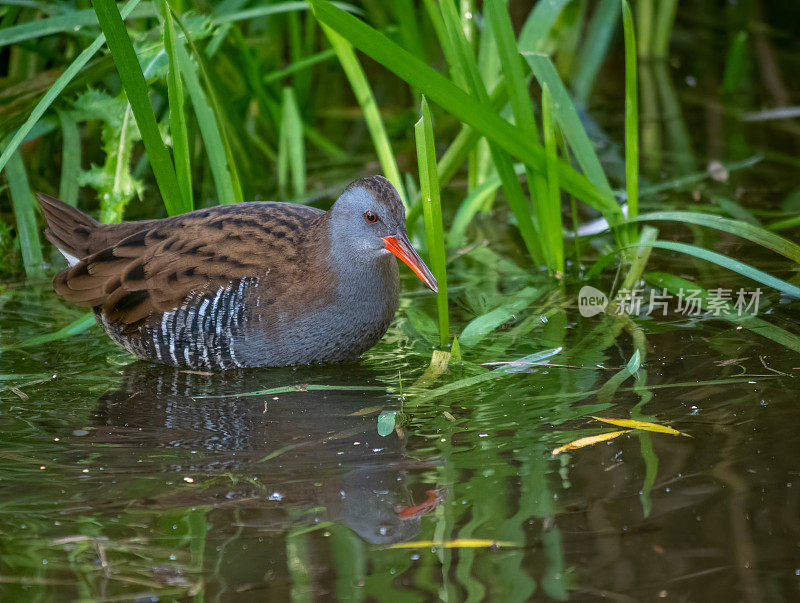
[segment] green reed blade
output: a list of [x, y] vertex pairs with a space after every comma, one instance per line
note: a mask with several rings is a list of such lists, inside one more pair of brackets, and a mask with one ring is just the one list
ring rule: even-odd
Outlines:
[[618, 25], [620, 6], [619, 0], [600, 0], [595, 9], [584, 42], [581, 47], [576, 61], [577, 67], [571, 81], [571, 88], [574, 92], [575, 102], [585, 106], [596, 81], [601, 66], [607, 55], [610, 44]]
[[96, 16], [93, 10], [70, 11], [64, 14], [25, 22], [0, 31], [0, 47], [17, 44], [24, 41], [64, 32], [71, 32], [78, 28], [98, 25]]
[[552, 98], [548, 84], [542, 83], [542, 112], [543, 134], [547, 159], [546, 184], [548, 195], [547, 199], [541, 204], [543, 209], [542, 224], [542, 233], [548, 242], [546, 248], [551, 256], [551, 269], [555, 271], [557, 277], [563, 276], [565, 268], [562, 230], [561, 193], [557, 168], [558, 154], [556, 139], [556, 130]]
[[[220, 24], [253, 19], [284, 13], [309, 10], [310, 6], [309, 2], [303, 0], [299, 1], [290, 1], [264, 5], [220, 15], [215, 18], [215, 23]], [[350, 4], [338, 2], [330, 3], [342, 10], [356, 14], [363, 15], [364, 11], [360, 8]]]
[[177, 180], [184, 208], [193, 209], [191, 162], [184, 102], [184, 94], [177, 53], [174, 24], [170, 7], [167, 0], [159, 0], [159, 5], [163, 31], [162, 37], [169, 64], [167, 77], [170, 133], [172, 138], [173, 155]]
[[722, 89], [724, 93], [731, 94], [741, 89], [746, 76], [747, 68], [748, 33], [745, 31], [739, 31], [734, 37], [727, 55], [724, 71]]
[[373, 94], [360, 63], [349, 41], [330, 27], [323, 26], [323, 30], [335, 52], [346, 75], [362, 111], [384, 174], [397, 190], [407, 212], [408, 204], [395, 156]]
[[[66, 87], [105, 43], [105, 35], [101, 34], [87, 47], [78, 56], [50, 87], [23, 124], [17, 131], [5, 148], [0, 156], [0, 172], [5, 167], [10, 158], [32, 129], [39, 121], [47, 110]], [[129, 0], [120, 11], [122, 18], [127, 18], [141, 0]]]
[[[182, 31], [189, 45], [193, 56], [197, 63], [199, 72], [203, 79], [209, 105], [213, 114], [224, 152], [233, 196], [235, 202], [242, 202], [244, 198], [239, 174], [227, 132], [227, 124], [216, 91], [205, 64], [205, 54], [200, 52], [179, 17], [173, 13], [174, 19]], [[182, 46], [178, 45], [179, 54], [183, 50]]]
[[537, 2], [529, 14], [520, 32], [518, 42], [521, 48], [523, 46], [534, 52], [539, 52], [543, 51], [548, 34], [564, 8], [571, 0], [550, 0], [546, 2]]
[[36, 202], [30, 188], [22, 158], [19, 152], [15, 152], [7, 164], [6, 171], [17, 228], [17, 234], [22, 254], [25, 271], [28, 277], [39, 277], [44, 274], [43, 259], [35, 213]]
[[214, 8], [213, 17], [214, 21], [217, 26], [210, 40], [206, 46], [205, 50], [208, 57], [214, 57], [217, 53], [222, 43], [231, 31], [234, 21], [221, 22], [220, 20], [223, 16], [231, 14], [241, 10], [243, 6], [247, 4], [249, 0], [223, 0], [215, 4]]
[[446, 60], [451, 77], [457, 86], [463, 90], [468, 90], [467, 77], [462, 62], [459, 57], [459, 52], [455, 45], [455, 41], [450, 34], [446, 25], [441, 11], [437, 2], [433, 0], [423, 0], [429, 17]]
[[677, 10], [678, 0], [661, 0], [658, 4], [653, 30], [653, 40], [651, 49], [653, 56], [661, 58], [668, 57], [669, 52], [669, 43]]
[[[36, 19], [5, 28], [0, 30], [0, 47], [14, 45], [27, 40], [36, 39], [59, 33], [84, 33], [80, 30], [85, 27], [98, 27], [98, 21], [94, 10], [89, 9], [85, 10], [68, 10], [61, 14], [42, 19]], [[154, 17], [157, 13], [154, 7], [146, 3], [130, 16], [141, 18]]]
[[280, 127], [278, 157], [278, 179], [279, 189], [285, 198], [287, 195], [289, 178], [291, 177], [292, 187], [292, 195], [296, 198], [303, 197], [305, 190], [306, 170], [303, 125], [293, 88], [285, 87], [283, 91], [283, 101], [282, 118]]
[[79, 189], [78, 181], [81, 164], [81, 142], [78, 126], [70, 113], [62, 110], [57, 110], [61, 125], [62, 141], [62, 166], [59, 190], [59, 198], [66, 203], [73, 206], [77, 204]]
[[[530, 204], [514, 171], [511, 157], [493, 141], [489, 140], [489, 146], [492, 158], [503, 185], [508, 203], [518, 223], [518, 227], [527, 251], [536, 263], [543, 263], [547, 256], [543, 253], [541, 234], [536, 222], [538, 216], [534, 215]], [[490, 102], [484, 83], [481, 77], [471, 48], [463, 33], [458, 13], [452, 0], [442, 0], [440, 4], [444, 24], [471, 94], [484, 106], [489, 106]], [[530, 146], [537, 146], [537, 142], [526, 136]]]
[[659, 220], [672, 221], [705, 226], [736, 235], [763, 246], [800, 264], [800, 245], [758, 226], [741, 221], [721, 217], [716, 215], [679, 211], [662, 211], [641, 214], [633, 220], [638, 221], [648, 221]]
[[200, 83], [197, 66], [192, 60], [183, 45], [177, 45], [177, 51], [178, 65], [186, 86], [186, 90], [192, 105], [204, 145], [215, 186], [219, 203], [224, 204], [233, 203], [237, 201], [232, 180], [231, 173], [228, 168], [228, 160], [217, 120]]
[[406, 49], [422, 59], [425, 58], [424, 46], [418, 22], [417, 22], [413, 0], [393, 0], [391, 6], [399, 24], [401, 35]]
[[147, 154], [167, 211], [171, 216], [192, 210], [183, 201], [171, 157], [161, 137], [149, 98], [148, 88], [137, 57], [123, 20], [114, 0], [93, 0], [99, 23], [106, 36], [106, 40], [141, 135]]
[[335, 51], [330, 48], [315, 54], [307, 56], [299, 60], [293, 62], [284, 69], [276, 70], [269, 73], [263, 78], [263, 83], [268, 84], [282, 79], [289, 76], [310, 68], [320, 63], [336, 57]]
[[[485, 12], [495, 39], [502, 69], [506, 79], [510, 104], [514, 115], [516, 125], [533, 144], [538, 144], [539, 136], [535, 121], [528, 80], [524, 73], [523, 64], [515, 38], [513, 27], [505, 2], [501, 0], [488, 0], [485, 4]], [[541, 222], [548, 213], [548, 184], [545, 176], [550, 174], [550, 163], [548, 157], [544, 174], [540, 171], [535, 171], [528, 165], [526, 172], [528, 182], [531, 188], [530, 194], [536, 216]], [[553, 263], [558, 256], [558, 251], [542, 244], [546, 255], [550, 258], [549, 266], [551, 270], [561, 271]], [[538, 234], [552, 243], [552, 239], [544, 230], [547, 226], [541, 223]], [[557, 172], [557, 162], [553, 167]], [[560, 242], [560, 230], [558, 236]]]
[[449, 344], [448, 295], [447, 291], [446, 262], [440, 194], [436, 163], [434, 135], [430, 111], [426, 99], [422, 96], [421, 118], [415, 125], [415, 132], [420, 184], [431, 269], [438, 283], [437, 302], [440, 344], [443, 348]]
[[577, 162], [589, 180], [600, 190], [605, 191], [607, 195], [614, 196], [593, 144], [581, 122], [576, 108], [554, 65], [548, 56], [540, 54], [531, 54], [521, 47], [521, 50], [539, 84], [548, 87], [553, 100], [553, 114], [566, 138]]
[[637, 53], [643, 57], [648, 57], [652, 56], [651, 49], [653, 24], [654, 22], [654, 13], [653, 0], [637, 0], [637, 15], [639, 34], [637, 42]]
[[[455, 175], [460, 167], [467, 159], [470, 152], [482, 138], [482, 134], [467, 124], [462, 124], [461, 129], [439, 160], [437, 170], [440, 187], [445, 187]], [[490, 101], [495, 111], [500, 112], [502, 108], [507, 102], [504, 80], [502, 75], [495, 88], [490, 95]], [[407, 216], [407, 223], [410, 225], [415, 223], [421, 212], [421, 204], [415, 202]], [[498, 177], [497, 186], [491, 191], [493, 192], [501, 185]], [[520, 174], [524, 173], [524, 166], [516, 173]]]
[[637, 54], [636, 39], [632, 15], [627, 0], [622, 0], [622, 6], [625, 53], [625, 155], [628, 216], [632, 218], [638, 214], [638, 181], [639, 159], [638, 136], [638, 105], [637, 72]]
[[[504, 150], [538, 170], [543, 170], [545, 165], [544, 149], [537, 145], [532, 145], [509, 123], [501, 117], [489, 106], [476, 100], [446, 78], [380, 33], [348, 14], [321, 0], [310, 0], [318, 20], [342, 35], [356, 47], [423, 93], [431, 100], [499, 145]], [[564, 189], [592, 206], [612, 216], [618, 222], [623, 220], [622, 213], [613, 198], [607, 198], [582, 175], [578, 173], [564, 161], [559, 160], [559, 176]]]
[[[711, 262], [746, 277], [792, 296], [800, 298], [800, 287], [796, 286], [753, 267], [745, 263], [712, 251], [701, 248], [690, 244], [672, 241], [653, 241], [648, 244], [653, 247], [678, 252]], [[639, 248], [640, 243], [625, 245], [610, 253], [600, 258], [587, 274], [587, 279], [599, 273], [601, 269], [610, 263], [618, 253], [625, 249]]]

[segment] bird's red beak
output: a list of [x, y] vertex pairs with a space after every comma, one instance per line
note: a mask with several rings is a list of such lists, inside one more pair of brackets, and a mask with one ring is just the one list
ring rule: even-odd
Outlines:
[[435, 292], [438, 292], [438, 285], [436, 280], [431, 272], [417, 253], [403, 232], [395, 236], [387, 236], [381, 238], [385, 243], [385, 248], [395, 255], [410, 267], [415, 274], [430, 288]]

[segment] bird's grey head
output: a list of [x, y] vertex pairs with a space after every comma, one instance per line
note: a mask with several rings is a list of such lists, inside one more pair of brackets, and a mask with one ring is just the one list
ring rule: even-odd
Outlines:
[[353, 181], [345, 190], [332, 207], [331, 216], [332, 235], [346, 238], [354, 250], [368, 254], [383, 255], [387, 253], [383, 238], [406, 232], [404, 208], [397, 192], [390, 182], [381, 176], [374, 176]]
[[[334, 204], [330, 211], [330, 235], [334, 246], [339, 249], [339, 256], [345, 255], [352, 259], [368, 259], [381, 257], [391, 252], [403, 261], [434, 291], [438, 289], [435, 278], [411, 245], [406, 234], [405, 213], [403, 205], [396, 190], [386, 178], [378, 175], [357, 180], [350, 184]], [[346, 247], [347, 254], [342, 254], [342, 247]]]

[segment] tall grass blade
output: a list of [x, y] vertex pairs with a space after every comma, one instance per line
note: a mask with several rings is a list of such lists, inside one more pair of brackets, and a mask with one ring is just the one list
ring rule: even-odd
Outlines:
[[677, 10], [678, 0], [661, 0], [658, 4], [653, 31], [652, 55], [663, 59], [669, 55], [669, 43]]
[[464, 70], [464, 66], [459, 56], [459, 50], [456, 48], [455, 41], [449, 32], [438, 4], [435, 0], [423, 0], [429, 17], [432, 23], [444, 55], [447, 62], [451, 77], [457, 86], [466, 92], [469, 88], [467, 81], [467, 76]]
[[[494, 141], [507, 152], [538, 170], [544, 170], [545, 162], [543, 147], [531, 145], [515, 128], [496, 113], [491, 107], [477, 101], [436, 71], [366, 24], [322, 0], [310, 0], [318, 19], [329, 27], [342, 35], [363, 52], [416, 88], [449, 112], [474, 128], [489, 139]], [[617, 223], [623, 220], [622, 212], [614, 200], [606, 197], [582, 175], [577, 173], [565, 161], [559, 160], [559, 177], [565, 190], [608, 215], [611, 221]]]
[[170, 128], [176, 176], [184, 208], [190, 211], [193, 207], [191, 164], [186, 118], [184, 104], [184, 94], [177, 54], [174, 24], [170, 7], [167, 0], [159, 0], [159, 7], [162, 20], [164, 48], [168, 56], [169, 61], [167, 78]]
[[138, 126], [147, 154], [167, 211], [171, 216], [191, 210], [191, 206], [186, 206], [181, 195], [172, 160], [160, 134], [149, 98], [147, 85], [134, 49], [121, 15], [113, 0], [93, 0], [99, 23], [106, 36], [107, 43]]
[[6, 171], [12, 203], [16, 220], [18, 238], [22, 254], [24, 268], [28, 277], [38, 277], [44, 275], [43, 258], [34, 208], [36, 203], [30, 188], [22, 157], [18, 151], [11, 156]]
[[0, 47], [18, 44], [22, 42], [64, 32], [76, 31], [85, 26], [98, 26], [97, 18], [93, 10], [84, 10], [78, 11], [70, 10], [63, 14], [41, 19], [32, 20], [0, 30]]
[[741, 89], [746, 75], [747, 65], [747, 57], [748, 35], [747, 31], [739, 31], [734, 37], [729, 50], [727, 54], [723, 78], [722, 89], [725, 94], [732, 94]]
[[198, 124], [201, 136], [203, 140], [219, 203], [226, 204], [233, 203], [237, 201], [231, 176], [228, 166], [228, 157], [225, 150], [218, 122], [203, 90], [199, 79], [197, 66], [191, 59], [187, 50], [181, 45], [177, 45], [177, 51], [178, 65], [186, 86], [186, 90], [192, 105]]
[[416, 17], [414, 4], [412, 0], [393, 0], [392, 5], [394, 13], [398, 21], [402, 38], [407, 50], [422, 59], [426, 58], [422, 38]]
[[532, 52], [543, 52], [547, 37], [552, 27], [564, 8], [571, 0], [549, 0], [537, 2], [529, 14], [520, 32], [518, 42], [520, 47], [524, 47], [528, 49]]
[[[479, 142], [483, 139], [481, 133], [464, 123], [459, 132], [439, 160], [437, 169], [440, 187], [446, 186], [464, 163]], [[502, 75], [495, 88], [490, 95], [490, 103], [496, 112], [500, 112], [507, 101], [504, 79]], [[412, 204], [411, 210], [407, 215], [407, 223], [411, 225], [415, 224], [422, 210], [419, 198], [415, 196], [416, 202]], [[497, 184], [492, 190], [489, 196], [493, 195], [501, 183], [497, 177]], [[521, 170], [517, 171], [518, 175], [524, 173], [524, 165]], [[471, 190], [470, 196], [476, 192]], [[494, 177], [490, 176], [487, 181]], [[471, 215], [467, 221], [471, 219]]]
[[[481, 133], [467, 124], [463, 124], [461, 129], [438, 162], [438, 175], [441, 186], [445, 186], [450, 181], [457, 171], [466, 160], [469, 153], [482, 138]], [[505, 81], [502, 76], [489, 96], [491, 106], [495, 112], [499, 113], [508, 101]]]
[[533, 115], [533, 105], [528, 89], [528, 81], [523, 72], [522, 63], [514, 37], [514, 30], [504, 0], [486, 0], [484, 8], [497, 45], [497, 49], [506, 79], [506, 85], [508, 89], [508, 99], [511, 105], [516, 123], [526, 136], [538, 136]]
[[285, 198], [288, 188], [288, 181], [291, 177], [292, 189], [292, 195], [296, 198], [302, 197], [305, 192], [306, 168], [303, 125], [293, 89], [286, 86], [283, 90], [283, 103], [278, 160], [278, 182], [281, 193]]
[[[101, 34], [87, 47], [78, 56], [50, 87], [23, 124], [12, 137], [0, 156], [0, 172], [5, 167], [10, 158], [33, 128], [39, 121], [47, 110], [66, 87], [105, 43], [105, 35]], [[122, 18], [127, 18], [133, 10], [139, 4], [140, 0], [130, 0], [119, 10]]]
[[70, 113], [59, 109], [58, 114], [61, 125], [62, 140], [61, 173], [59, 192], [59, 198], [66, 203], [73, 206], [77, 204], [79, 189], [78, 181], [81, 164], [81, 141], [78, 126]]
[[232, 14], [241, 10], [243, 6], [247, 4], [249, 0], [222, 0], [215, 4], [213, 18], [217, 25], [216, 29], [213, 34], [205, 49], [207, 56], [211, 57], [215, 56], [222, 43], [229, 34], [233, 25], [234, 21], [221, 22], [221, 18], [226, 15]]
[[[800, 287], [787, 282], [755, 268], [738, 260], [686, 243], [671, 241], [654, 241], [648, 244], [653, 247], [682, 253], [708, 261], [746, 277], [794, 297], [800, 298]], [[625, 246], [599, 259], [587, 276], [588, 277], [598, 273], [600, 269], [606, 265], [622, 250], [639, 247], [641, 243], [635, 243]]]
[[[637, 14], [639, 33], [637, 44], [638, 55], [648, 58], [652, 56], [652, 36], [655, 19], [654, 0], [637, 0]], [[623, 0], [623, 12], [624, 10], [624, 4], [627, 0]]]
[[602, 63], [606, 57], [610, 43], [618, 25], [620, 6], [619, 0], [600, 0], [594, 11], [585, 40], [581, 48], [576, 62], [577, 68], [571, 80], [571, 87], [574, 93], [575, 101], [581, 105], [586, 105], [587, 101], [596, 81]]
[[519, 47], [527, 61], [535, 77], [542, 87], [547, 86], [552, 97], [553, 103], [553, 115], [557, 121], [577, 161], [587, 178], [600, 190], [604, 191], [605, 196], [613, 197], [613, 193], [594, 147], [581, 122], [576, 108], [554, 65], [548, 56], [541, 54], [530, 53], [524, 47]]
[[323, 25], [323, 29], [341, 64], [363, 113], [369, 131], [380, 163], [385, 176], [392, 183], [399, 193], [405, 207], [408, 211], [408, 202], [392, 148], [373, 94], [360, 63], [349, 41], [334, 29]]
[[437, 304], [439, 327], [440, 344], [443, 348], [449, 344], [448, 295], [447, 291], [446, 262], [440, 194], [437, 172], [433, 129], [430, 111], [426, 99], [422, 96], [421, 118], [415, 125], [415, 131], [420, 184], [431, 269], [438, 283]]
[[[5, 28], [0, 29], [0, 47], [14, 45], [24, 41], [36, 39], [59, 33], [73, 33], [84, 34], [81, 30], [85, 27], [98, 26], [97, 18], [94, 10], [77, 10], [67, 9], [61, 14], [42, 19], [36, 19]], [[144, 18], [156, 16], [156, 11], [150, 3], [146, 3], [130, 16]]]
[[[295, 0], [271, 4], [266, 4], [243, 10], [227, 13], [216, 17], [215, 22], [219, 24], [248, 20], [284, 13], [309, 10], [311, 4], [304, 0]], [[351, 4], [339, 2], [332, 2], [333, 5], [342, 10], [356, 14], [363, 15], [364, 13], [363, 9]]]
[[622, 0], [622, 6], [625, 51], [625, 148], [626, 182], [628, 210], [628, 216], [632, 218], [638, 216], [638, 177], [639, 163], [638, 130], [637, 48], [632, 14], [627, 0]]
[[[489, 140], [489, 147], [493, 161], [503, 185], [507, 200], [518, 223], [518, 227], [526, 247], [533, 260], [539, 264], [548, 257], [543, 252], [540, 233], [533, 215], [531, 205], [525, 196], [520, 183], [513, 169], [512, 160], [505, 151], [498, 146], [496, 142]], [[471, 93], [484, 106], [489, 106], [489, 97], [481, 77], [471, 48], [462, 30], [459, 15], [452, 0], [443, 0], [440, 4], [444, 24]], [[530, 144], [537, 144], [527, 136]], [[507, 75], [507, 86], [511, 86]]]
[[[538, 143], [539, 137], [534, 116], [532, 100], [528, 90], [528, 78], [524, 75], [523, 64], [515, 39], [513, 26], [504, 0], [488, 0], [485, 4], [485, 12], [495, 40], [507, 87], [509, 99], [516, 124], [533, 145]], [[548, 195], [548, 186], [544, 173], [535, 171], [527, 165], [526, 175], [531, 189], [531, 198], [537, 216], [543, 216], [547, 213]], [[552, 259], [556, 255], [552, 249], [544, 251]], [[548, 160], [545, 172], [549, 175], [551, 166]], [[552, 262], [549, 268], [559, 270]], [[557, 171], [557, 163], [553, 166]]]
[[680, 211], [663, 211], [641, 214], [634, 220], [642, 221], [665, 220], [705, 226], [736, 235], [763, 246], [800, 264], [800, 245], [755, 225], [738, 220], [732, 220], [715, 215]]
[[[233, 193], [233, 197], [236, 202], [244, 201], [240, 178], [227, 133], [226, 121], [212, 81], [205, 65], [204, 54], [200, 52], [179, 17], [173, 14], [175, 21], [180, 27], [196, 61], [206, 87], [208, 102], [212, 111], [225, 155], [228, 173]], [[178, 45], [179, 53], [183, 50], [182, 46]]]
[[542, 224], [542, 233], [547, 241], [546, 248], [551, 258], [551, 266], [558, 277], [563, 276], [565, 268], [562, 229], [561, 196], [557, 166], [558, 156], [556, 137], [556, 129], [553, 113], [553, 102], [548, 85], [544, 83], [542, 87], [542, 112], [543, 132], [547, 161], [546, 179], [548, 194], [548, 198], [541, 204], [544, 209]]
[[264, 84], [275, 82], [304, 70], [308, 69], [318, 64], [336, 57], [335, 51], [330, 48], [315, 54], [307, 56], [299, 60], [292, 62], [290, 65], [283, 69], [272, 71], [263, 78]]

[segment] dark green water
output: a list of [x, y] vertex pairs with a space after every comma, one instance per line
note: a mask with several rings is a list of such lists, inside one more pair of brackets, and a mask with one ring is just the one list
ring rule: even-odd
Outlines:
[[[559, 345], [566, 350], [552, 362], [571, 366], [535, 366], [432, 397], [435, 388], [486, 371], [470, 361], [422, 388], [412, 386], [428, 362], [415, 348], [426, 347], [404, 318], [409, 308], [431, 307], [422, 296], [412, 296], [389, 335], [357, 365], [204, 375], [128, 361], [96, 328], [63, 341], [0, 355], [0, 579], [6, 600], [81, 599], [313, 600], [320, 599], [460, 600], [550, 598], [634, 600], [794, 600], [800, 584], [800, 483], [797, 460], [796, 354], [726, 323], [640, 322], [647, 330], [646, 366], [620, 383], [614, 381], [630, 355], [630, 334], [613, 335], [618, 318], [580, 318], [574, 304], [512, 343], [508, 331], [487, 338], [468, 356], [510, 360]], [[67, 311], [46, 289], [7, 290], [2, 312], [3, 342], [41, 331], [67, 318]], [[589, 418], [593, 415], [642, 418], [674, 426], [692, 438], [635, 431], [605, 443], [553, 457], [550, 450], [578, 437], [612, 430]], [[482, 538], [509, 546], [393, 549], [392, 543]], [[377, 434], [377, 417], [382, 410], [402, 410], [403, 425], [386, 437]], [[426, 500], [428, 490], [436, 490], [441, 502], [433, 509], [408, 509]], [[299, 391], [238, 396], [289, 384]], [[309, 385], [351, 388], [314, 391]]]

